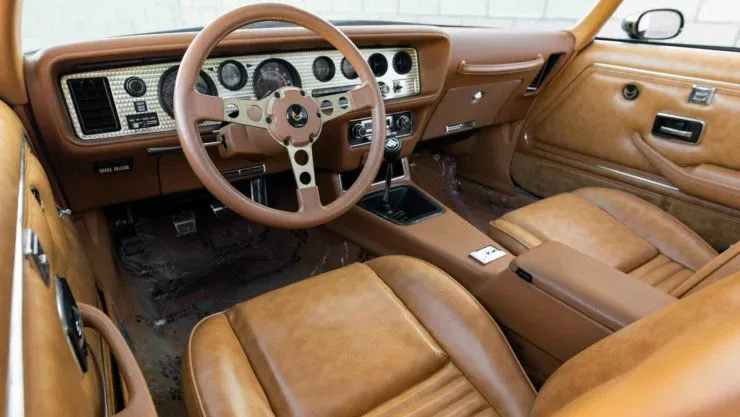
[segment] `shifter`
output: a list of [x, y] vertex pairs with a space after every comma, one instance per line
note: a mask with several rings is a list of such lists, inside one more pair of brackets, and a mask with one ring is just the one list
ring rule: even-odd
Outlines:
[[386, 139], [383, 159], [386, 165], [386, 174], [384, 191], [380, 206], [380, 210], [386, 213], [390, 214], [394, 211], [390, 204], [390, 190], [393, 174], [393, 164], [400, 156], [402, 149], [402, 145], [401, 140], [395, 137], [390, 137]]

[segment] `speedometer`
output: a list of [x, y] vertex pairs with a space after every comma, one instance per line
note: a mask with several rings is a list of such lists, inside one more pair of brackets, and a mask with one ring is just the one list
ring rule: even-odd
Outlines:
[[254, 90], [258, 99], [261, 99], [283, 87], [293, 86], [294, 87], [301, 87], [301, 81], [294, 67], [286, 61], [279, 59], [268, 59], [260, 64], [255, 71], [253, 79]]
[[[175, 66], [168, 69], [162, 76], [159, 83], [159, 100], [162, 107], [169, 116], [174, 118], [173, 107], [174, 109], [174, 92], [176, 79], [179, 66]], [[216, 96], [218, 95], [216, 87], [213, 81], [205, 72], [201, 71], [198, 77], [196, 85], [196, 89], [199, 93], [207, 95]]]

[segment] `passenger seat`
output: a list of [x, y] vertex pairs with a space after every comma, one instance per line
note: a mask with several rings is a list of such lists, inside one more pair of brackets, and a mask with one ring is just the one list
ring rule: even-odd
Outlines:
[[490, 224], [490, 236], [516, 256], [547, 241], [557, 241], [592, 257], [677, 298], [681, 298], [725, 277], [740, 269], [740, 245], [736, 245], [721, 255], [689, 228], [667, 213], [651, 204], [625, 192], [602, 188], [586, 188], [550, 197], [506, 214]]

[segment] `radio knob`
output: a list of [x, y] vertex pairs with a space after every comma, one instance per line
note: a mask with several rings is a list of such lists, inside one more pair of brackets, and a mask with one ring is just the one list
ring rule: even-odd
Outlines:
[[412, 122], [410, 117], [406, 115], [402, 115], [396, 119], [396, 127], [400, 130], [405, 131], [410, 130], [412, 126]]
[[367, 131], [366, 127], [359, 123], [355, 125], [354, 125], [352, 129], [352, 136], [357, 139], [363, 139], [367, 136]]

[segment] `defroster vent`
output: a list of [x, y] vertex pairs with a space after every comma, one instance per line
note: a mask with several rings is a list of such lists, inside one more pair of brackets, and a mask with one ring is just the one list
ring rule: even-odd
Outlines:
[[107, 77], [95, 77], [89, 78], [69, 79], [67, 82], [78, 118], [82, 132], [87, 135], [118, 131], [121, 130], [120, 124], [111, 92]]

